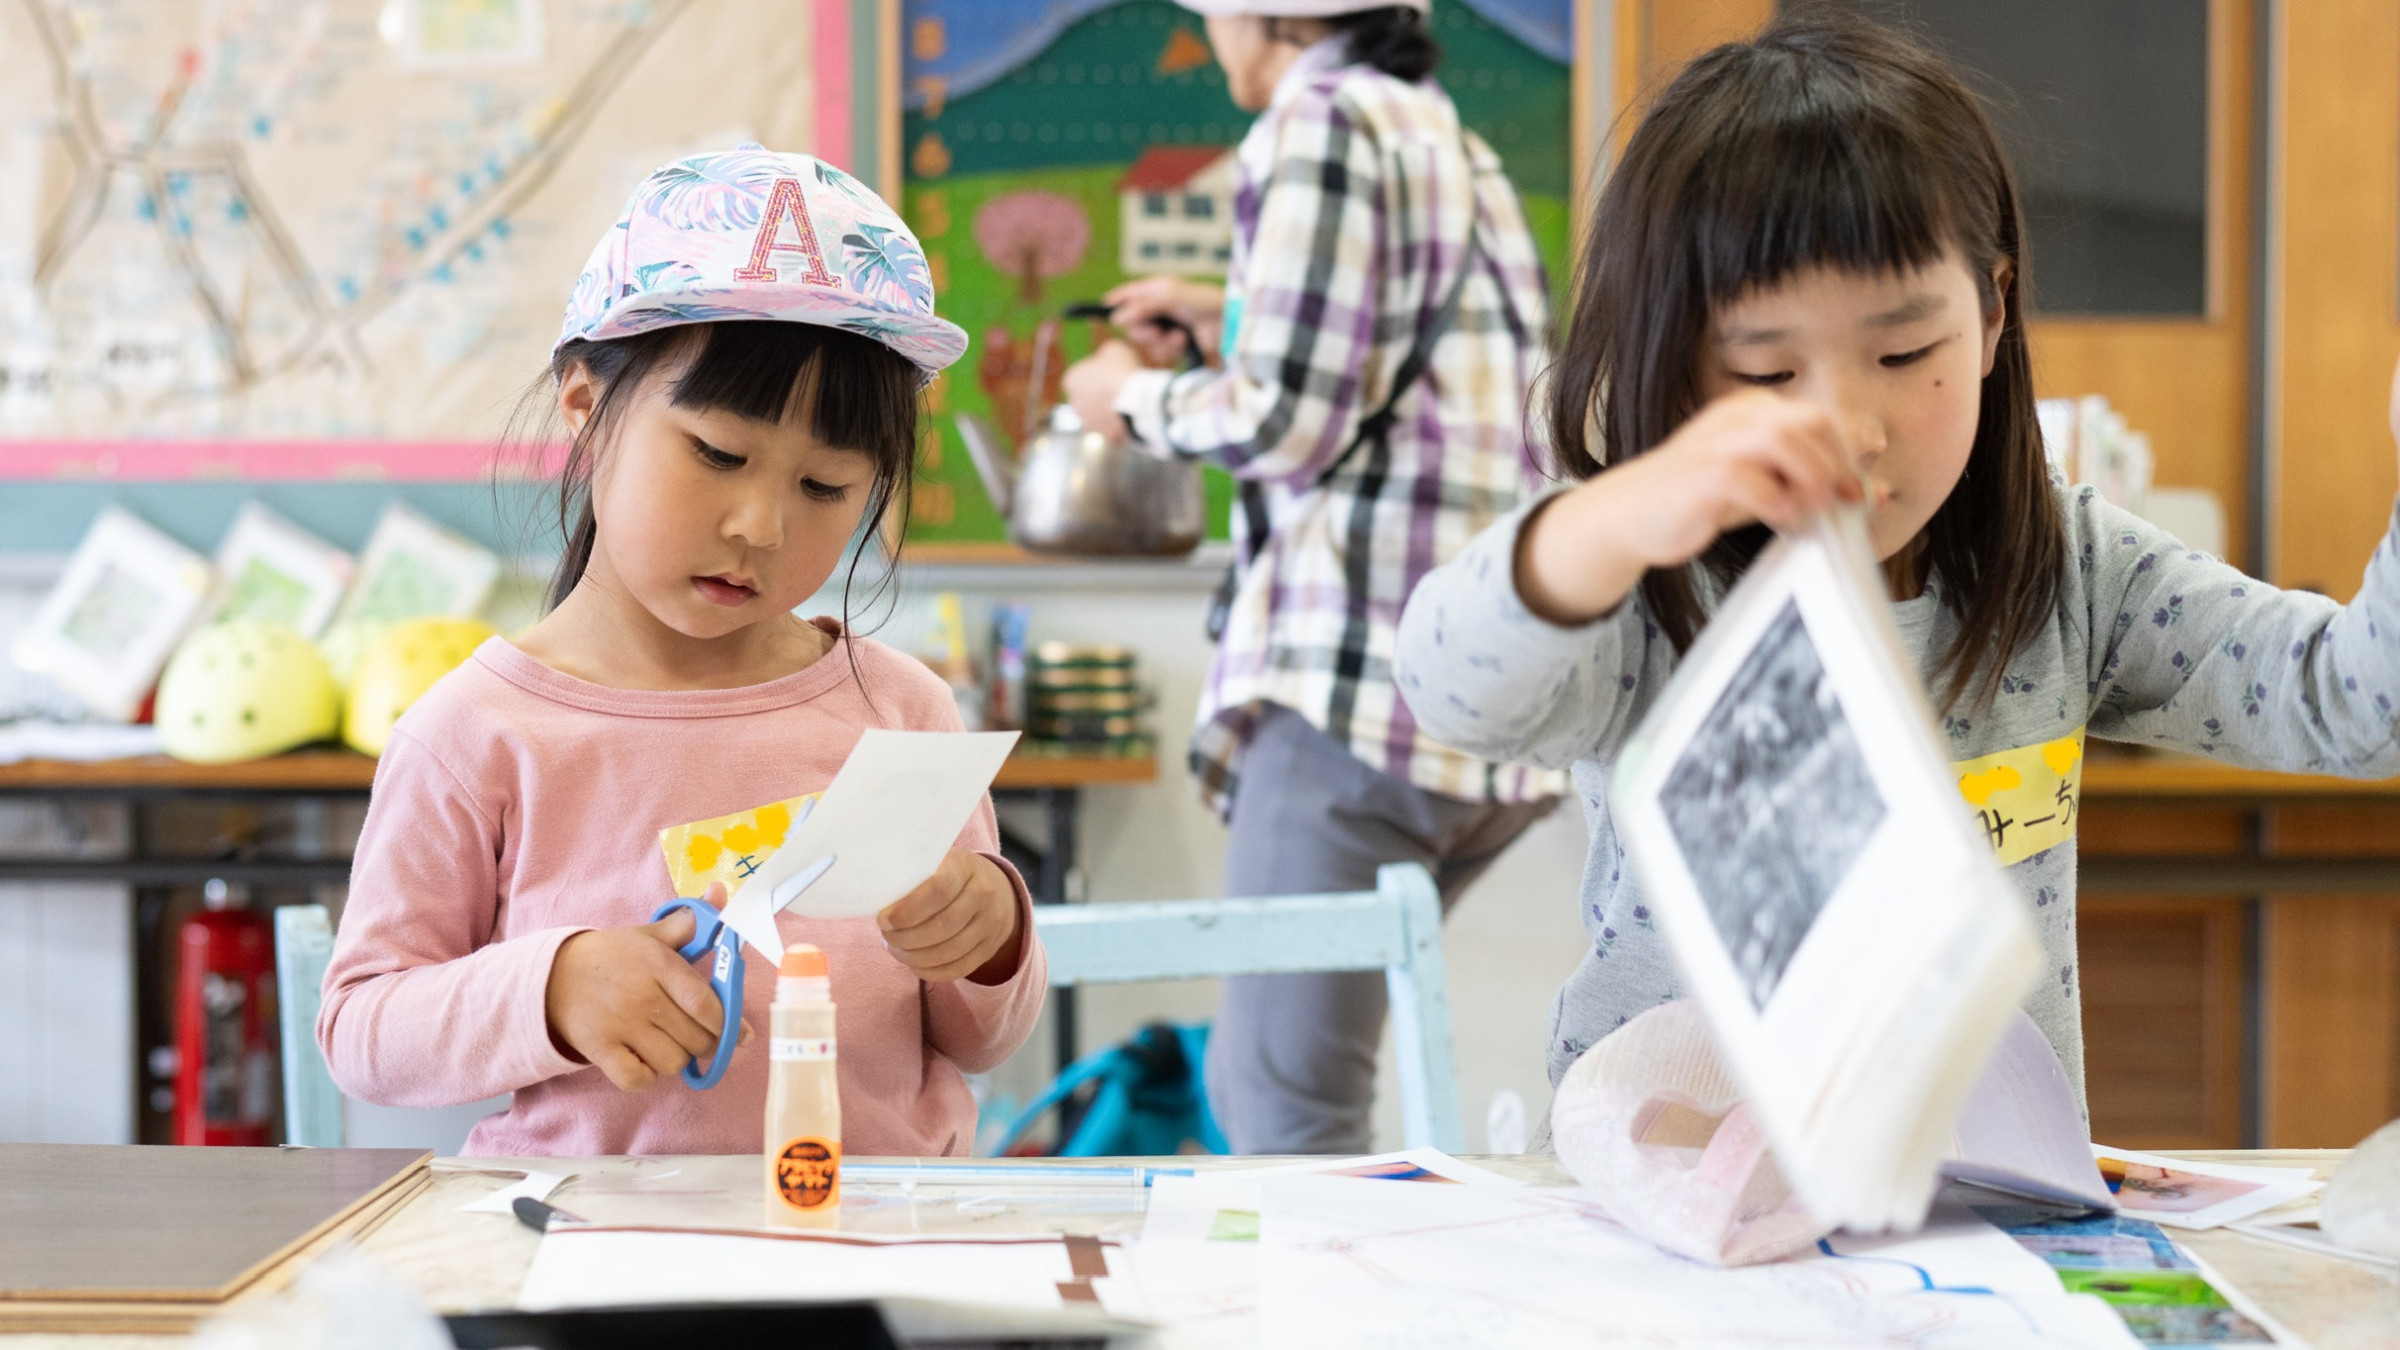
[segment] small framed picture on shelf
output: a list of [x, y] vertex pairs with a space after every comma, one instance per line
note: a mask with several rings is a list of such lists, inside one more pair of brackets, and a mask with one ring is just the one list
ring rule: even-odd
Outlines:
[[100, 511], [60, 580], [15, 643], [12, 654], [19, 666], [46, 676], [80, 699], [96, 719], [128, 723], [136, 717], [174, 648], [197, 617], [212, 591], [213, 571], [207, 559], [125, 510], [112, 505]]
[[333, 616], [335, 624], [388, 622], [424, 616], [472, 615], [480, 609], [499, 577], [500, 556], [398, 502], [385, 508], [361, 556], [354, 581]]
[[202, 623], [225, 619], [252, 619], [285, 625], [312, 639], [323, 633], [355, 570], [351, 556], [296, 525], [255, 500], [244, 504], [216, 554], [217, 585]]

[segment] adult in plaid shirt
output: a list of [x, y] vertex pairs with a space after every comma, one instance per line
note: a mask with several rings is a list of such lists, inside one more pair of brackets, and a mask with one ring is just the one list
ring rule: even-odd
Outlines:
[[[1229, 824], [1226, 892], [1234, 896], [1372, 889], [1379, 864], [1410, 859], [1429, 866], [1448, 904], [1565, 789], [1558, 774], [1466, 756], [1426, 738], [1392, 683], [1392, 652], [1402, 606], [1419, 579], [1515, 504], [1537, 470], [1524, 407], [1546, 359], [1547, 289], [1535, 245], [1496, 155], [1466, 131], [1431, 74], [1440, 54], [1425, 28], [1427, 0], [1361, 11], [1356, 0], [1181, 0], [1202, 14], [1235, 103], [1261, 115], [1239, 147], [1234, 247], [1226, 290], [1162, 276], [1129, 283], [1111, 294], [1112, 318], [1144, 351], [1113, 341], [1067, 373], [1067, 393], [1088, 427], [1227, 468], [1243, 486], [1233, 581], [1192, 744], [1191, 765], [1204, 793]], [[1380, 973], [1243, 977], [1226, 983], [1206, 1065], [1211, 1104], [1237, 1152], [1365, 1152], [1376, 1046], [1387, 1005]], [[1222, 366], [1179, 373], [1145, 367], [1181, 345], [1152, 320], [1179, 319], [1224, 355]]]

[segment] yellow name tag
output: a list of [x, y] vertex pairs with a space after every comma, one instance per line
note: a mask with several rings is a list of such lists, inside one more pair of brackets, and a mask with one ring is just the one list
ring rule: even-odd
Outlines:
[[2066, 737], [1952, 763], [1960, 792], [1975, 811], [2002, 865], [2011, 865], [2072, 840], [2078, 813], [2085, 730], [2080, 727]]
[[663, 829], [658, 836], [678, 896], [702, 898], [711, 883], [724, 883], [729, 898], [745, 879], [782, 846], [800, 807], [821, 794], [808, 794], [733, 814]]

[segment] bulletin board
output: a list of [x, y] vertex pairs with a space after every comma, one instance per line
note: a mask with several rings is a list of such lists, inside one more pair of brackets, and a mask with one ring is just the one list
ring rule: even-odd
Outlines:
[[494, 473], [540, 476], [544, 465], [495, 461], [495, 441], [519, 395], [542, 375], [568, 293], [587, 255], [641, 177], [671, 158], [746, 141], [818, 153], [875, 181], [895, 163], [898, 0], [660, 0], [598, 5], [572, 0], [21, 0], [0, 7], [0, 247], [0, 483], [0, 522], [15, 549], [49, 547], [56, 518], [89, 521], [93, 499], [118, 497], [203, 548], [211, 511], [228, 517], [237, 496], [292, 487], [301, 519], [371, 519], [356, 501], [422, 490], [445, 503], [489, 498]]
[[[984, 492], [951, 419], [960, 411], [984, 417], [1013, 442], [1032, 414], [1057, 401], [1059, 373], [1105, 335], [1096, 324], [1053, 322], [1066, 302], [1095, 298], [1139, 269], [1208, 272], [1206, 250], [1145, 265], [1145, 196], [1206, 195], [1252, 119], [1231, 103], [1198, 16], [1166, 0], [905, 0], [903, 7], [905, 213], [927, 248], [942, 313], [965, 327], [974, 345], [935, 390], [908, 533], [918, 556], [1007, 557], [1005, 522]], [[1575, 79], [1576, 0], [1434, 0], [1431, 25], [1445, 52], [1439, 75], [1467, 123], [1500, 153], [1517, 188], [1556, 290], [1568, 276], [1571, 195], [1579, 156]], [[1231, 484], [1211, 469], [1212, 531], [1223, 538]]]

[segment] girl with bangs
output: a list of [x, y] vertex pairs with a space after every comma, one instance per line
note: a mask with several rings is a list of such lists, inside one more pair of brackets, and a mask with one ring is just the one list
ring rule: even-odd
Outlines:
[[2036, 416], [2024, 316], [2028, 263], [2017, 187], [1983, 109], [1940, 58], [1889, 29], [1798, 19], [1700, 56], [1657, 99], [1606, 186], [1581, 262], [1574, 317], [1548, 390], [1547, 423], [1562, 466], [1575, 481], [1500, 521], [1420, 586], [1402, 619], [1398, 684], [1429, 731], [1467, 753], [1572, 768], [1591, 831], [1581, 910], [1593, 946], [1555, 998], [1547, 1057], [1553, 1082], [1599, 1037], [1678, 994], [1675, 972], [1611, 825], [1605, 789], [1611, 764], [1709, 615], [1770, 538], [1839, 502], [1863, 503], [1901, 637], [1920, 669], [1960, 770], [2045, 756], [2061, 777], [2056, 801], [1985, 829], [2035, 916], [2050, 968], [2025, 1005], [2080, 1086], [2083, 1066], [2075, 942], [2074, 762], [2088, 736], [2178, 747], [2245, 765], [2365, 777], [2400, 773], [2400, 560], [2388, 535], [2352, 604], [2270, 587], [2049, 473]]
[[[762, 1150], [769, 1056], [756, 1036], [777, 981], [745, 980], [739, 1045], [712, 1091], [686, 1086], [683, 1066], [713, 1059], [725, 1017], [705, 972], [677, 954], [696, 926], [689, 909], [649, 921], [680, 889], [661, 833], [822, 792], [867, 727], [953, 731], [961, 724], [950, 690], [919, 661], [851, 633], [843, 621], [795, 615], [887, 509], [905, 510], [923, 384], [965, 351], [965, 333], [939, 316], [921, 247], [889, 207], [850, 176], [817, 160], [748, 146], [675, 162], [649, 177], [590, 257], [538, 392], [570, 440], [559, 496], [566, 543], [545, 616], [513, 641], [493, 638], [400, 717], [379, 767], [326, 982], [317, 1035], [344, 1094], [389, 1106], [449, 1106], [514, 1094], [465, 1141], [470, 1156], [752, 1153]], [[1030, 1034], [1047, 982], [1024, 883], [1005, 860], [986, 801], [931, 879], [872, 918], [777, 917], [784, 941], [821, 947], [841, 1012], [840, 1084], [846, 1145], [856, 1154], [956, 1154], [970, 1150], [977, 1110], [962, 1074], [995, 1066]]]

